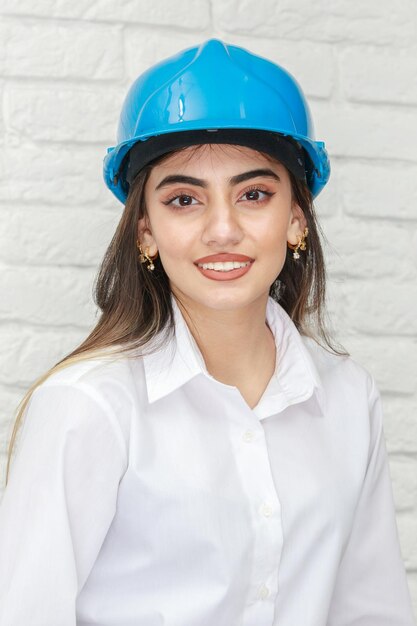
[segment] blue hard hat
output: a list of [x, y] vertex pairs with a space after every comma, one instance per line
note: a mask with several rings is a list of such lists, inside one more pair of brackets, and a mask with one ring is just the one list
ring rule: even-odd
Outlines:
[[[305, 156], [307, 183], [314, 197], [318, 195], [329, 179], [330, 166], [324, 142], [315, 141], [313, 126], [308, 105], [299, 85], [291, 75], [281, 67], [242, 48], [226, 44], [216, 39], [211, 39], [199, 46], [187, 49], [155, 65], [139, 76], [129, 89], [122, 108], [117, 133], [117, 145], [108, 149], [104, 161], [104, 178], [107, 185], [121, 202], [125, 203], [129, 188], [126, 176], [129, 154], [133, 146], [143, 147], [143, 151], [151, 160], [152, 150], [147, 150], [155, 140], [148, 140], [158, 137], [159, 154], [163, 153], [164, 135], [168, 146], [174, 136], [179, 146], [185, 136], [200, 137], [202, 131], [211, 131], [210, 137], [214, 136], [216, 130], [235, 129], [245, 134], [248, 130], [267, 131], [294, 143]], [[177, 134], [188, 130], [187, 136]], [[197, 138], [189, 143], [199, 143]], [[207, 139], [201, 143], [212, 143]]]

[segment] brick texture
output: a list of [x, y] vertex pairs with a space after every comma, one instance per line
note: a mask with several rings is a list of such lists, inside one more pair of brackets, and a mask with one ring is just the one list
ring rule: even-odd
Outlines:
[[0, 74], [10, 77], [40, 77], [61, 79], [76, 79], [119, 80], [123, 73], [122, 38], [121, 27], [117, 25], [104, 25], [100, 23], [41, 20], [4, 19], [0, 23], [0, 37], [2, 52], [0, 58]]
[[12, 0], [2, 0], [1, 13], [11, 16], [34, 16], [45, 19], [54, 18], [73, 19], [79, 21], [121, 23], [133, 23], [194, 29], [197, 31], [210, 26], [210, 5], [209, 0], [200, 0], [194, 3], [187, 0], [178, 0], [174, 2], [170, 0], [160, 0], [156, 2], [150, 2], [142, 0], [77, 0], [77, 2], [67, 2], [67, 0], [42, 0], [42, 2], [35, 2], [31, 0], [21, 0], [17, 3]]
[[370, 0], [359, 7], [354, 3], [343, 0], [337, 0], [330, 4], [324, 0], [313, 2], [304, 1], [296, 3], [291, 0], [264, 0], [261, 8], [257, 0], [213, 0], [213, 13], [215, 27], [231, 33], [242, 33], [257, 37], [261, 37], [330, 42], [337, 44], [347, 41], [355, 43], [371, 43], [378, 46], [387, 45], [401, 45], [414, 43], [416, 30], [415, 13], [415, 3], [411, 0], [405, 0], [401, 3], [393, 4], [386, 1]]
[[120, 109], [123, 100], [120, 88], [92, 84], [79, 86], [72, 86], [31, 83], [26, 80], [24, 84], [18, 83], [6, 87], [4, 91], [4, 109], [5, 123], [9, 131], [21, 137], [34, 141], [88, 143], [112, 143], [114, 134], [114, 122]]
[[[344, 96], [350, 101], [417, 105], [417, 83], [411, 77], [417, 75], [417, 48], [410, 46], [406, 48], [395, 48], [387, 47], [382, 49], [378, 48], [355, 46], [350, 46], [340, 52], [340, 77]], [[367, 59], [366, 65], [361, 62], [365, 55]]]
[[16, 405], [31, 382], [79, 344], [96, 322], [97, 314], [91, 295], [95, 273], [123, 209], [102, 183], [102, 161], [107, 146], [114, 145], [119, 107], [132, 80], [152, 63], [215, 35], [280, 63], [296, 76], [308, 97], [318, 139], [325, 140], [332, 159], [331, 181], [315, 203], [329, 243], [325, 246], [329, 277], [329, 310], [336, 335], [353, 356], [373, 373], [383, 396], [385, 434], [389, 455], [401, 544], [417, 615], [417, 190], [417, 6], [414, 0], [392, 3], [387, 0], [371, 0], [367, 3], [277, 0], [189, 0], [149, 2], [142, 0], [42, 0], [2, 0], [0, 7], [0, 294], [0, 345], [0, 461], [3, 468]]

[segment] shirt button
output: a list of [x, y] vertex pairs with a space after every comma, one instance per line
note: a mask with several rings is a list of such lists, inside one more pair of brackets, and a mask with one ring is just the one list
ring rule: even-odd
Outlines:
[[243, 435], [242, 437], [245, 442], [251, 442], [253, 441], [255, 437], [255, 433], [253, 431], [249, 430], [247, 430]]
[[269, 588], [265, 585], [261, 585], [258, 591], [258, 598], [261, 599], [266, 599], [269, 595]]
[[269, 517], [272, 515], [273, 511], [272, 507], [269, 504], [265, 503], [261, 506], [261, 512], [265, 517]]

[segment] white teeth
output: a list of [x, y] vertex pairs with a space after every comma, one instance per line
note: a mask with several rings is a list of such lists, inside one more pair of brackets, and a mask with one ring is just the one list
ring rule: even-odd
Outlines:
[[219, 262], [211, 263], [197, 264], [204, 269], [211, 269], [217, 271], [229, 271], [234, 269], [249, 266], [250, 262], [243, 263], [234, 261], [230, 261], [226, 262]]

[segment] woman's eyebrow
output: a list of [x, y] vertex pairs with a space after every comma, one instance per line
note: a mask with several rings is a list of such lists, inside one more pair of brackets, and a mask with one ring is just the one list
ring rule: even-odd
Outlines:
[[208, 186], [206, 181], [194, 177], [182, 175], [178, 175], [174, 174], [175, 175], [170, 175], [166, 177], [156, 186], [155, 191], [165, 186], [176, 183], [180, 183], [189, 184], [205, 188]]
[[[189, 176], [173, 174], [175, 175], [170, 175], [162, 179], [155, 188], [155, 191], [165, 186], [177, 183], [189, 184], [202, 187], [203, 188], [207, 188], [208, 184], [205, 180]], [[280, 182], [280, 178], [272, 169], [267, 168], [265, 169], [258, 169], [245, 172], [234, 176], [229, 179], [229, 184], [233, 186], [255, 177], [270, 177]]]
[[260, 169], [253, 170], [234, 176], [229, 179], [229, 183], [233, 186], [240, 183], [255, 177], [269, 177], [274, 179], [280, 182], [280, 177], [272, 170], [268, 168]]

